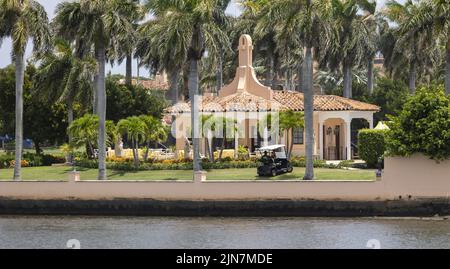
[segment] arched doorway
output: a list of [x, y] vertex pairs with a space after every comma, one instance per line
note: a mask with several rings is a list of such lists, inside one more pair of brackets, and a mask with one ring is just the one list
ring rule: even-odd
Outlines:
[[344, 126], [345, 122], [343, 119], [337, 118], [330, 118], [325, 121], [322, 127], [323, 129], [323, 156], [325, 160], [342, 160], [346, 158], [345, 137], [345, 130]]

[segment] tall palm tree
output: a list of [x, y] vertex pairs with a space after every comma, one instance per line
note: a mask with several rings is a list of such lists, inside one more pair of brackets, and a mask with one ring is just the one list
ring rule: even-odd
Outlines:
[[273, 2], [265, 0], [247, 0], [242, 3], [244, 10], [242, 14], [239, 18], [234, 27], [233, 36], [233, 40], [238, 40], [242, 34], [249, 34], [253, 36], [254, 43], [258, 44], [255, 48], [255, 62], [257, 62], [259, 57], [263, 58], [265, 70], [265, 84], [275, 89], [278, 83], [280, 62], [280, 54], [277, 48], [277, 32], [274, 25], [277, 21], [270, 19], [269, 11]]
[[[397, 24], [397, 27], [395, 33], [396, 37], [393, 55], [404, 57], [409, 67], [409, 71], [408, 76], [410, 93], [414, 94], [416, 87], [418, 76], [418, 68], [424, 65], [424, 63], [430, 55], [431, 48], [436, 47], [435, 39], [433, 39], [430, 32], [423, 31], [423, 27], [418, 24], [412, 24], [411, 21], [416, 21], [415, 17], [419, 14], [423, 15], [424, 5], [423, 3], [409, 0], [402, 4], [394, 0], [392, 0], [386, 3], [386, 7], [384, 13], [388, 19]], [[393, 63], [397, 65], [401, 62], [397, 60]], [[400, 67], [403, 68], [402, 64]]]
[[152, 20], [142, 24], [138, 27], [139, 38], [136, 50], [136, 55], [140, 58], [142, 62], [148, 65], [155, 65], [156, 62], [159, 69], [167, 71], [169, 76], [169, 82], [170, 88], [169, 90], [171, 102], [176, 103], [180, 97], [178, 85], [179, 77], [181, 69], [185, 62], [187, 57], [187, 48], [189, 45], [184, 35], [185, 31], [180, 17], [173, 14], [158, 16]]
[[35, 53], [48, 49], [50, 42], [50, 34], [47, 14], [43, 6], [36, 1], [32, 0], [0, 0], [0, 45], [2, 39], [6, 37], [11, 37], [12, 41], [12, 56], [15, 62], [16, 74], [16, 109], [15, 150], [14, 180], [21, 180], [21, 168], [23, 137], [23, 94], [24, 72], [25, 68], [24, 57], [26, 47], [30, 38], [33, 40], [34, 48]]
[[[36, 92], [33, 93], [39, 98], [43, 98], [50, 103], [60, 102], [66, 104], [68, 111], [68, 125], [70, 126], [74, 119], [74, 105], [76, 101], [82, 104], [89, 104], [91, 99], [93, 74], [96, 69], [96, 61], [88, 55], [81, 59], [74, 54], [71, 46], [67, 41], [57, 38], [54, 42], [54, 49], [49, 53], [42, 54], [35, 59], [40, 62], [40, 67], [36, 75]], [[69, 133], [69, 143], [71, 143], [71, 137]]]
[[[368, 51], [373, 51], [375, 43], [370, 37], [372, 35], [369, 22], [375, 11], [376, 3], [366, 0], [336, 0], [332, 2], [331, 8], [332, 24], [338, 34], [338, 42], [336, 42], [337, 48], [332, 48], [332, 50], [325, 50], [324, 61], [333, 71], [341, 66], [344, 79], [343, 88], [343, 96], [347, 98], [352, 98], [352, 70], [354, 66], [367, 63]], [[366, 12], [363, 14], [359, 13], [362, 11]]]
[[336, 47], [331, 43], [337, 39], [330, 26], [330, 17], [331, 1], [307, 0], [278, 0], [271, 2], [270, 15], [273, 20], [285, 24], [285, 27], [297, 27], [298, 31], [296, 33], [299, 37], [304, 48], [302, 72], [302, 80], [304, 95], [304, 104], [305, 126], [306, 132], [305, 139], [306, 163], [305, 180], [312, 180], [314, 177], [313, 154], [314, 146], [313, 101], [314, 97], [313, 88], [313, 51], [319, 52], [322, 47]]
[[200, 171], [201, 167], [199, 147], [200, 137], [198, 101], [199, 93], [199, 62], [203, 57], [206, 49], [211, 52], [217, 51], [217, 48], [225, 44], [229, 43], [228, 38], [217, 23], [216, 14], [221, 11], [221, 0], [186, 0], [182, 1], [176, 0], [157, 0], [155, 1], [148, 1], [147, 5], [156, 17], [171, 18], [177, 18], [178, 24], [174, 25], [168, 25], [171, 27], [167, 31], [173, 31], [172, 27], [178, 27], [177, 30], [185, 39], [188, 46], [184, 48], [187, 56], [186, 61], [189, 66], [188, 86], [191, 105], [191, 122], [193, 137], [193, 150], [194, 156], [193, 161], [194, 171]]
[[125, 58], [126, 65], [125, 84], [131, 87], [132, 83], [132, 68], [133, 54], [136, 47], [137, 40], [136, 33], [139, 23], [145, 16], [145, 11], [141, 5], [139, 0], [119, 0], [117, 4], [116, 8], [120, 9], [121, 15], [126, 17], [127, 20], [132, 23], [133, 27], [133, 32], [124, 31], [119, 33], [116, 39], [118, 44], [117, 47], [120, 51], [109, 51], [109, 57], [113, 60], [117, 59], [120, 65]]
[[433, 36], [432, 40], [440, 39], [445, 45], [445, 88], [446, 94], [450, 95], [450, 0], [427, 0], [422, 3], [419, 10], [413, 14], [412, 18], [404, 26], [405, 31], [414, 29], [418, 29], [422, 32], [428, 33], [432, 32]]
[[120, 37], [125, 33], [133, 33], [133, 26], [127, 14], [126, 10], [121, 9], [123, 2], [122, 0], [79, 0], [74, 2], [66, 2], [60, 3], [57, 7], [54, 22], [56, 33], [72, 42], [75, 42], [79, 46], [86, 48], [93, 48], [95, 57], [97, 62], [97, 69], [94, 89], [97, 100], [97, 113], [99, 117], [99, 169], [98, 180], [107, 180], [106, 169], [106, 105], [105, 74], [106, 56], [107, 50], [116, 51], [120, 51]]

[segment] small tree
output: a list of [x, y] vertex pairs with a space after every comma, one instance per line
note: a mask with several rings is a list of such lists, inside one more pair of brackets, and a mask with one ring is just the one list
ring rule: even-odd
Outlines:
[[437, 161], [445, 160], [450, 158], [450, 98], [445, 96], [443, 86], [435, 87], [423, 88], [417, 91], [416, 95], [409, 97], [403, 109], [397, 117], [391, 117], [392, 121], [388, 123], [390, 130], [387, 137], [387, 147], [389, 155], [398, 156], [410, 156], [415, 153], [421, 153]]
[[[98, 132], [99, 120], [98, 116], [90, 114], [85, 114], [84, 116], [75, 120], [71, 124], [68, 129], [68, 133], [72, 136], [71, 146], [76, 148], [78, 147], [85, 146], [87, 156], [90, 158], [94, 157], [94, 149], [98, 147]], [[107, 145], [111, 145], [113, 143], [110, 141], [115, 141], [116, 133], [116, 127], [112, 121], [106, 121], [106, 131], [107, 137], [106, 141]]]
[[120, 120], [117, 126], [119, 133], [123, 135], [127, 135], [128, 139], [131, 141], [133, 153], [134, 163], [136, 169], [139, 165], [139, 143], [145, 141], [146, 131], [147, 126], [143, 120], [138, 117], [134, 116], [126, 119]]
[[290, 110], [286, 111], [280, 112], [279, 117], [279, 121], [280, 131], [287, 131], [288, 133], [286, 137], [286, 142], [288, 149], [288, 154], [287, 158], [290, 159], [292, 153], [293, 147], [293, 136], [292, 136], [294, 127], [295, 128], [304, 128], [304, 114], [301, 112], [296, 112]]
[[145, 139], [144, 139], [147, 144], [146, 152], [145, 153], [143, 158], [144, 162], [146, 162], [148, 158], [150, 146], [150, 143], [154, 142], [156, 143], [160, 143], [166, 141], [168, 138], [168, 131], [167, 129], [160, 120], [152, 116], [143, 115], [139, 117], [144, 123], [146, 127], [145, 130]]
[[358, 136], [358, 146], [360, 157], [366, 162], [368, 167], [376, 167], [379, 160], [384, 154], [385, 150], [385, 136], [386, 130], [378, 130], [364, 129], [359, 131]]

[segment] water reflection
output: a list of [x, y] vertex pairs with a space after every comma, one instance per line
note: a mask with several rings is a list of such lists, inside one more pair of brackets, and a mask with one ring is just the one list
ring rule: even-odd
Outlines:
[[333, 218], [183, 218], [149, 217], [15, 217], [0, 217], [0, 248], [65, 248], [69, 239], [79, 239], [82, 248], [365, 248], [369, 239], [379, 239], [382, 248], [450, 248], [450, 221], [446, 220], [397, 219]]

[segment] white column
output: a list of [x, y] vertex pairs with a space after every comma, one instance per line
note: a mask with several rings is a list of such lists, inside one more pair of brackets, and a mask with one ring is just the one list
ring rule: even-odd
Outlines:
[[352, 159], [351, 152], [351, 118], [349, 121], [345, 121], [346, 129], [346, 140], [347, 156], [347, 160], [351, 160]]
[[369, 129], [373, 129], [374, 128], [373, 123], [373, 119], [369, 118], [365, 119], [368, 121], [369, 125]]
[[266, 126], [264, 129], [263, 140], [264, 138], [263, 145], [265, 147], [269, 145], [268, 137], [269, 135], [268, 129]]
[[319, 125], [319, 151], [320, 159], [323, 160], [324, 158], [324, 138], [323, 140], [324, 136], [323, 130], [324, 122], [320, 122]]

